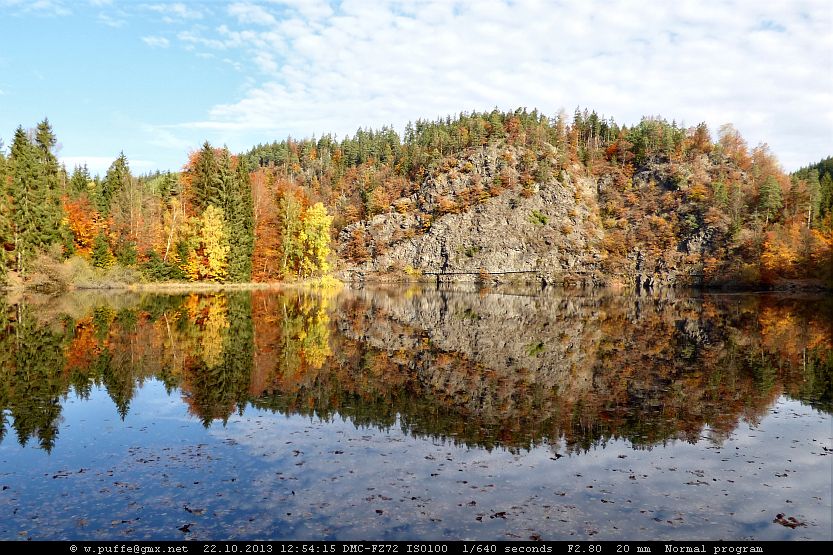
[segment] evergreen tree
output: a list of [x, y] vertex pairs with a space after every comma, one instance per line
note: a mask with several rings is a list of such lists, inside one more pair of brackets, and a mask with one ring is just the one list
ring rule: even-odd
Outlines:
[[89, 183], [92, 181], [86, 163], [82, 166], [76, 166], [74, 169], [69, 181], [69, 189], [71, 195], [76, 196], [87, 191]]
[[47, 119], [45, 119], [37, 125], [35, 136], [35, 144], [40, 170], [40, 185], [44, 202], [39, 211], [43, 219], [42, 224], [45, 233], [51, 236], [48, 240], [49, 243], [60, 239], [60, 224], [62, 217], [60, 201], [60, 185], [62, 174], [62, 170], [53, 151], [57, 143], [57, 139]]
[[821, 218], [824, 218], [828, 213], [833, 212], [833, 179], [830, 173], [825, 173], [820, 182], [820, 207], [819, 209]]
[[780, 185], [774, 176], [768, 175], [761, 187], [759, 193], [759, 198], [758, 207], [761, 213], [765, 215], [767, 225], [771, 217], [774, 218], [783, 205]]
[[169, 172], [166, 172], [158, 183], [158, 193], [165, 204], [169, 202], [172, 197], [180, 193], [179, 181], [176, 175]]
[[103, 181], [100, 182], [97, 190], [96, 203], [100, 213], [105, 216], [109, 215], [111, 210], [113, 200], [119, 193], [124, 191], [128, 187], [131, 176], [127, 158], [121, 151], [119, 157], [112, 163], [107, 172]]
[[220, 166], [212, 146], [206, 141], [200, 151], [193, 169], [192, 185], [193, 191], [193, 201], [198, 213], [202, 213], [210, 204], [224, 211], [226, 199], [224, 192], [224, 184], [221, 177]]
[[[0, 202], [0, 286], [4, 283], [5, 279], [6, 265], [7, 260], [5, 255], [6, 247], [14, 245], [13, 232], [10, 216], [10, 207], [8, 202]], [[5, 198], [6, 192], [5, 188], [6, 180], [6, 170], [7, 162], [2, 147], [2, 141], [0, 141], [0, 198]]]
[[96, 237], [94, 243], [91, 258], [93, 264], [96, 268], [106, 269], [112, 266], [114, 262], [114, 258], [112, 254], [106, 237], [103, 233], [99, 233]]
[[229, 255], [229, 279], [234, 282], [243, 282], [250, 281], [252, 270], [252, 258], [254, 243], [253, 199], [249, 174], [241, 158], [238, 162], [229, 190], [228, 210], [226, 214], [229, 231], [230, 250]]
[[819, 177], [819, 173], [817, 169], [812, 169], [808, 174], [806, 181], [806, 186], [808, 199], [808, 204], [807, 208], [809, 212], [809, 217], [810, 223], [819, 217], [819, 213], [821, 200], [821, 194]]
[[300, 275], [300, 268], [303, 257], [303, 245], [298, 236], [301, 230], [301, 204], [293, 194], [285, 194], [279, 201], [279, 222], [281, 237], [281, 246], [282, 258], [280, 268], [284, 278], [288, 277], [297, 268]]
[[10, 154], [10, 176], [8, 193], [12, 204], [11, 214], [14, 236], [14, 245], [17, 270], [24, 273], [36, 250], [45, 248], [58, 238], [58, 218], [60, 212], [56, 211], [48, 181], [44, 181], [45, 170], [38, 160], [44, 158], [43, 153], [31, 141], [22, 127], [18, 127], [15, 133]]

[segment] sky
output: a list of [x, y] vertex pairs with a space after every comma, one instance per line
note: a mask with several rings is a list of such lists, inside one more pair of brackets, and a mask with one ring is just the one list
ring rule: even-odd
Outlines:
[[29, 129], [48, 116], [59, 139], [59, 156], [69, 169], [85, 161], [93, 173], [102, 173], [123, 150], [134, 173], [181, 169], [189, 153], [207, 140], [240, 153], [259, 143], [333, 133], [340, 138], [361, 128], [389, 125], [401, 132], [408, 121], [474, 111], [528, 107], [552, 116], [584, 107], [631, 126], [645, 116], [660, 116], [689, 127], [705, 120], [714, 135], [721, 124], [732, 122], [751, 146], [766, 142], [788, 172], [833, 154], [833, 3], [828, 0], [675, 0], [558, 0], [396, 0], [303, 0], [176, 2], [97, 0], [0, 0], [0, 137], [7, 147], [18, 124]]

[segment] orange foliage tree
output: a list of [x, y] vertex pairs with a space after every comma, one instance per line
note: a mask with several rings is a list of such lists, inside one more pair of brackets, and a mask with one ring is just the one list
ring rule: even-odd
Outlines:
[[63, 200], [63, 207], [65, 215], [64, 220], [65, 225], [69, 228], [73, 236], [74, 251], [88, 260], [90, 257], [96, 236], [101, 232], [106, 230], [106, 222], [85, 196], [71, 201], [66, 196]]

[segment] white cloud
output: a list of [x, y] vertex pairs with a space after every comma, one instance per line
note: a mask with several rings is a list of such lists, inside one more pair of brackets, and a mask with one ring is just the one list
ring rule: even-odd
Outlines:
[[113, 28], [119, 28], [123, 27], [126, 22], [125, 19], [116, 18], [108, 14], [104, 13], [100, 13], [97, 18], [99, 22], [103, 23], [103, 24]]
[[184, 3], [161, 3], [157, 4], [146, 5], [145, 7], [149, 10], [163, 15], [163, 21], [166, 23], [174, 23], [181, 22], [185, 20], [201, 20], [204, 16], [203, 12], [187, 5]]
[[142, 37], [142, 41], [149, 46], [153, 47], [164, 48], [168, 48], [170, 44], [169, 40], [167, 38], [158, 36], [146, 36]]
[[216, 39], [206, 38], [192, 31], [183, 31], [177, 34], [177, 38], [183, 42], [187, 43], [186, 46], [192, 47], [196, 45], [203, 46], [213, 49], [224, 49], [227, 47], [224, 41]]
[[246, 24], [269, 25], [273, 25], [277, 22], [272, 15], [262, 7], [258, 5], [249, 3], [234, 3], [228, 7], [228, 14], [237, 19], [239, 23]]
[[18, 14], [32, 14], [46, 16], [69, 16], [72, 12], [61, 0], [0, 0], [0, 8], [14, 8]]
[[690, 125], [706, 120], [713, 132], [723, 123], [731, 120], [752, 145], [766, 140], [789, 170], [829, 154], [833, 121], [833, 41], [831, 13], [824, 2], [810, 0], [784, 3], [746, 1], [716, 2], [683, 1], [673, 3], [620, 0], [601, 6], [580, 0], [567, 0], [558, 4], [535, 0], [445, 1], [390, 0], [370, 3], [359, 0], [346, 0], [336, 7], [317, 0], [281, 0], [267, 4], [235, 3], [227, 11], [237, 21], [213, 28], [195, 27], [179, 33], [178, 38], [196, 52], [224, 50], [230, 58], [251, 66], [260, 77], [239, 99], [216, 105], [205, 120], [183, 124], [185, 128], [241, 133], [305, 136], [330, 130], [345, 135], [362, 126], [392, 124], [401, 129], [409, 119], [437, 117], [474, 109], [529, 107], [554, 115], [560, 108], [589, 107], [629, 125], [644, 115], [660, 115]]
[[147, 143], [151, 145], [174, 150], [180, 152], [186, 152], [196, 146], [192, 142], [179, 138], [171, 131], [161, 126], [146, 124], [141, 124], [140, 129], [148, 136]]

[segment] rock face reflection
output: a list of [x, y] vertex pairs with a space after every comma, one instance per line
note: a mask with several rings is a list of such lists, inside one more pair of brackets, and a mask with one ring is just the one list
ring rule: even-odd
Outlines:
[[614, 438], [626, 438], [636, 447], [647, 448], [675, 437], [697, 442], [705, 432], [718, 443], [743, 420], [755, 422], [780, 395], [791, 396], [828, 413], [833, 409], [833, 353], [830, 300], [778, 296], [632, 297], [593, 292], [573, 293], [393, 289], [344, 291], [336, 295], [267, 291], [174, 295], [78, 295], [43, 301], [6, 302], [0, 306], [0, 441], [13, 429], [21, 445], [34, 440], [47, 451], [56, 444], [63, 400], [72, 392], [84, 399], [95, 385], [105, 387], [122, 418], [130, 411], [131, 398], [146, 379], [156, 378], [171, 392], [179, 391], [190, 412], [208, 426], [252, 405], [289, 414], [349, 418], [356, 426], [401, 427], [410, 433], [470, 445], [524, 449], [540, 443], [563, 444], [574, 453]]

